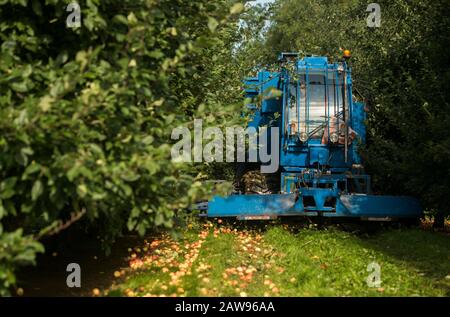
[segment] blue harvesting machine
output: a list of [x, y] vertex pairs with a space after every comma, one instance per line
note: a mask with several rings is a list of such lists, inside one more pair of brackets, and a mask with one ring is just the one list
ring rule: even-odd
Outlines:
[[298, 53], [282, 53], [279, 58], [279, 66], [277, 71], [260, 70], [256, 77], [247, 78], [245, 82], [246, 100], [252, 100], [246, 105], [252, 113], [248, 127], [277, 127], [279, 142], [278, 157], [279, 167], [276, 172], [267, 174], [261, 173], [261, 161], [240, 163], [237, 172], [236, 191], [227, 197], [215, 196], [207, 204], [207, 217], [236, 217], [240, 219], [271, 219], [281, 216], [297, 216], [350, 217], [365, 220], [383, 221], [421, 218], [423, 211], [417, 199], [411, 197], [376, 195], [371, 194], [370, 176], [365, 174], [361, 158], [358, 152], [358, 146], [365, 143], [366, 130], [365, 125], [366, 112], [364, 103], [356, 101], [352, 93], [352, 78], [347, 56], [338, 62], [330, 63], [326, 57], [309, 57], [299, 58]]

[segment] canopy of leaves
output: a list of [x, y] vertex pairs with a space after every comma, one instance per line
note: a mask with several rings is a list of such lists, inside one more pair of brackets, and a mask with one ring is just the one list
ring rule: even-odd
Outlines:
[[58, 231], [75, 221], [100, 237], [106, 246], [126, 229], [143, 234], [146, 230], [161, 226], [171, 229], [175, 214], [190, 204], [204, 189], [196, 179], [198, 175], [170, 162], [170, 136], [173, 128], [192, 121], [194, 116], [203, 118], [218, 125], [236, 116], [233, 103], [240, 98], [239, 81], [230, 50], [237, 34], [237, 19], [244, 6], [225, 0], [143, 0], [105, 1], [93, 0], [79, 1], [81, 12], [81, 28], [68, 28], [65, 23], [71, 12], [66, 12], [68, 1], [4, 0], [0, 3], [0, 227], [0, 295], [7, 293], [8, 287], [14, 283], [14, 269], [16, 265], [34, 262], [34, 253], [43, 249], [35, 240]]

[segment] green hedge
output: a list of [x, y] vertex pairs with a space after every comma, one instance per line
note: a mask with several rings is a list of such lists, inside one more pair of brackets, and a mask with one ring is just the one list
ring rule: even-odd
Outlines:
[[[42, 245], [36, 242], [40, 237], [56, 233], [67, 225], [77, 222], [100, 234], [102, 240], [106, 246], [126, 229], [143, 233], [147, 230], [158, 226], [172, 228], [174, 215], [204, 191], [199, 182], [184, 168], [173, 164], [170, 159], [170, 137], [172, 128], [190, 121], [194, 115], [207, 115], [219, 104], [215, 87], [232, 68], [214, 73], [215, 65], [232, 61], [230, 47], [236, 27], [232, 22], [243, 7], [233, 1], [215, 0], [132, 0], [80, 1], [82, 26], [76, 29], [66, 27], [68, 1], [54, 0], [39, 1], [17, 0], [0, 0], [0, 7], [0, 254], [0, 295], [5, 295], [13, 283], [16, 265], [32, 263], [36, 252], [43, 252]], [[239, 94], [225, 89], [231, 99]], [[228, 111], [224, 105], [220, 111]]]

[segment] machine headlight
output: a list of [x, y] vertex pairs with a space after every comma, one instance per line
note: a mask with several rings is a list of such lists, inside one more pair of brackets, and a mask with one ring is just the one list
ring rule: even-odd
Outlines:
[[334, 132], [330, 134], [330, 141], [333, 143], [337, 143], [339, 139], [339, 137], [338, 133]]
[[345, 59], [349, 59], [351, 56], [351, 51], [347, 49], [345, 51], [344, 49], [343, 56]]
[[303, 132], [301, 132], [299, 136], [300, 141], [302, 142], [306, 142], [308, 140], [308, 136], [307, 133]]

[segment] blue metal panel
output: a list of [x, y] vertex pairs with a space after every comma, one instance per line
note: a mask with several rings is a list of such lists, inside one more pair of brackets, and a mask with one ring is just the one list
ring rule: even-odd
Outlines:
[[[337, 195], [333, 190], [315, 189], [308, 189], [304, 194], [313, 195], [317, 205], [321, 208], [304, 208], [301, 195], [297, 200], [295, 194], [257, 195], [233, 195], [226, 197], [215, 196], [208, 204], [208, 217], [266, 216], [264, 215], [279, 216], [286, 216], [290, 215], [303, 216], [346, 217], [366, 217], [383, 218], [387, 217], [396, 218], [416, 218], [422, 216], [422, 209], [419, 202], [415, 199], [410, 197], [383, 196], [367, 195]], [[329, 196], [337, 197], [337, 199], [335, 211], [329, 211], [333, 208], [323, 207], [324, 199]]]
[[267, 117], [262, 115], [260, 110], [256, 109], [252, 115], [250, 120], [248, 123], [248, 127], [252, 127], [257, 128], [260, 126], [264, 125], [267, 121], [268, 118]]
[[412, 197], [398, 196], [388, 196], [366, 195], [341, 195], [339, 198], [343, 208], [339, 208], [339, 212], [346, 216], [369, 217], [410, 217], [414, 218], [422, 216], [422, 208], [418, 200]]
[[294, 152], [281, 151], [280, 156], [280, 165], [284, 167], [295, 166], [299, 166], [303, 167], [308, 166], [309, 161], [308, 158], [309, 153], [307, 149], [305, 148], [302, 152], [298, 151]]
[[306, 57], [303, 59], [298, 61], [298, 64], [297, 64], [299, 67], [307, 65], [322, 66], [326, 66], [328, 62], [327, 57], [318, 56], [314, 56], [312, 57]]
[[366, 126], [365, 128], [366, 113], [364, 109], [365, 104], [360, 102], [355, 102], [353, 105], [353, 109], [352, 113], [353, 117], [353, 123], [352, 127], [358, 135], [356, 141], [352, 144], [352, 148], [353, 162], [356, 164], [361, 164], [362, 162], [361, 158], [358, 151], [358, 145], [365, 144], [366, 138]]
[[245, 215], [288, 215], [293, 213], [292, 209], [295, 203], [295, 194], [290, 194], [286, 195], [281, 194], [277, 195], [235, 195], [224, 197], [215, 196], [208, 204], [208, 217], [215, 217], [240, 216]]
[[329, 152], [328, 148], [324, 147], [310, 147], [309, 156], [309, 165], [312, 166], [316, 163], [318, 163], [322, 165], [326, 165], [328, 161], [329, 157]]
[[333, 167], [334, 168], [338, 168], [338, 167], [347, 169], [351, 166], [351, 162], [347, 163], [345, 163], [343, 146], [339, 145], [340, 146], [330, 146], [329, 149], [330, 154], [329, 157], [328, 165]]
[[353, 125], [352, 127], [358, 135], [361, 140], [362, 143], [365, 143], [366, 133], [365, 121], [366, 119], [366, 113], [364, 109], [365, 105], [364, 103], [360, 102], [355, 102], [353, 108]]

